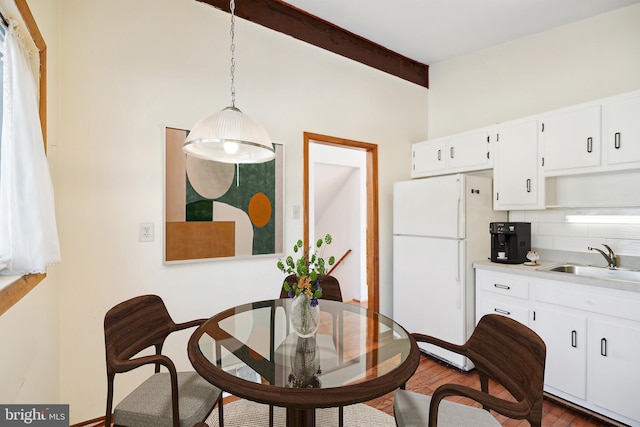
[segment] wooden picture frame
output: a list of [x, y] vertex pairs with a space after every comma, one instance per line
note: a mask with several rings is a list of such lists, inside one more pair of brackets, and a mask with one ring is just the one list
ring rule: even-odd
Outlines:
[[283, 254], [284, 226], [284, 148], [282, 144], [274, 144], [276, 159], [260, 164], [229, 164], [203, 160], [186, 155], [181, 149], [189, 130], [166, 126], [165, 132], [164, 242], [164, 264]]

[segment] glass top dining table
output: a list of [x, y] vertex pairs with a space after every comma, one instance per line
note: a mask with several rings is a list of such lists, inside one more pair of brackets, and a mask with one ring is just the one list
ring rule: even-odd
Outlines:
[[241, 398], [287, 408], [287, 425], [315, 425], [315, 408], [343, 406], [374, 399], [403, 386], [415, 371], [419, 363], [419, 350], [414, 340], [403, 327], [384, 315], [356, 305], [327, 300], [319, 300], [320, 312], [320, 323], [316, 334], [305, 338], [299, 336], [293, 331], [290, 321], [292, 299], [277, 299], [244, 304], [224, 311], [210, 318], [195, 331], [189, 340], [188, 352], [191, 363], [202, 377], [223, 390]]

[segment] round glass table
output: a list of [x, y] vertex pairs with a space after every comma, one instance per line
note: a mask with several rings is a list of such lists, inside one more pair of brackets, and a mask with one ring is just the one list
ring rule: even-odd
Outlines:
[[404, 385], [419, 365], [419, 350], [414, 340], [402, 327], [386, 316], [359, 306], [328, 300], [320, 300], [320, 324], [316, 334], [307, 338], [299, 337], [290, 326], [291, 299], [276, 299], [241, 305], [224, 311], [212, 317], [194, 332], [188, 343], [189, 358], [196, 371], [204, 378], [224, 391], [245, 399], [287, 408], [287, 426], [315, 426], [315, 408], [339, 407], [370, 400], [390, 392]]

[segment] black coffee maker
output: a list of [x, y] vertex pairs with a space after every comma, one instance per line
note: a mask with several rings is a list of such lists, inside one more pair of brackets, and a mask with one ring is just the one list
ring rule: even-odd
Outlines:
[[520, 264], [528, 261], [526, 256], [531, 247], [531, 224], [524, 222], [490, 222], [491, 244], [491, 261], [494, 262], [512, 264]]

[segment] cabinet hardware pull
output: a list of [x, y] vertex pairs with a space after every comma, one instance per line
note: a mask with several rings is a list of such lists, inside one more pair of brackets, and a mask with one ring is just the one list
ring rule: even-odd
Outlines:
[[592, 137], [588, 137], [587, 140], [587, 151], [588, 153], [592, 153], [593, 149], [593, 139]]
[[544, 132], [544, 123], [542, 123], [541, 126], [541, 132]]
[[452, 158], [453, 160], [454, 156], [454, 147], [450, 147], [450, 158]]
[[441, 151], [443, 150], [439, 149], [438, 152], [438, 154], [437, 158], [439, 162], [441, 159]]
[[496, 283], [494, 283], [494, 287], [502, 289], [509, 290], [510, 288], [510, 286]]
[[536, 321], [536, 313], [537, 312], [533, 311], [533, 321]]
[[496, 142], [499, 142], [499, 133], [497, 133], [496, 136]]
[[602, 338], [601, 341], [601, 355], [605, 357], [607, 356], [607, 342], [606, 338]]
[[490, 159], [490, 152], [487, 152], [487, 159]]
[[614, 145], [616, 150], [617, 149], [620, 149], [621, 143], [621, 137], [620, 132], [616, 132], [614, 136], [615, 141]]
[[571, 346], [575, 348], [577, 347], [577, 332], [576, 330], [572, 330], [571, 333]]
[[544, 161], [545, 161], [544, 157], [542, 157], [541, 164], [542, 167], [544, 167]]
[[526, 182], [526, 190], [529, 194], [531, 191], [531, 179], [527, 179]]
[[498, 308], [494, 308], [494, 311], [497, 313], [504, 315], [510, 315], [510, 312], [506, 310], [503, 310]]

